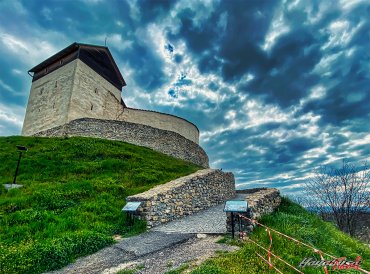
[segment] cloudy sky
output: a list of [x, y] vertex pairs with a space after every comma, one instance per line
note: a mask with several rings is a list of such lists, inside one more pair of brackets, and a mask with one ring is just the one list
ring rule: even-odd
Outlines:
[[276, 186], [285, 194], [300, 193], [304, 181], [317, 166], [325, 164], [336, 165], [344, 158], [350, 161], [362, 161], [370, 157], [370, 1], [345, 0], [341, 1], [267, 1], [235, 0], [213, 1], [158, 1], [72, 0], [68, 1], [0, 0], [0, 135], [20, 135], [31, 82], [27, 70], [74, 42], [104, 45], [105, 39], [127, 83], [121, 95], [128, 106], [165, 112], [181, 116], [197, 124], [201, 132], [201, 144], [207, 152], [212, 166], [234, 172], [238, 184], [244, 187]]

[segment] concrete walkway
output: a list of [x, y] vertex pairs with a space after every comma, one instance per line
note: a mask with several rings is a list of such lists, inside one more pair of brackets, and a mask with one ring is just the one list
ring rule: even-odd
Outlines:
[[168, 223], [151, 229], [153, 231], [167, 232], [176, 233], [191, 233], [214, 234], [222, 234], [226, 233], [226, 215], [224, 211], [223, 213], [224, 204], [220, 204], [220, 205], [204, 210], [200, 212]]

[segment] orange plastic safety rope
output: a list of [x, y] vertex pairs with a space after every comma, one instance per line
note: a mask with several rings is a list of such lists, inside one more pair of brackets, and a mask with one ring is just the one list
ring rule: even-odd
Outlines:
[[[271, 255], [285, 264], [296, 271], [301, 274], [305, 274], [304, 273], [293, 266], [284, 260], [280, 257], [271, 252]], [[269, 251], [268, 250], [256, 242], [249, 238], [244, 238], [247, 240], [253, 243], [265, 251]]]
[[[273, 229], [266, 226], [253, 219], [251, 219], [247, 217], [240, 214], [238, 214], [239, 217], [245, 219], [266, 229], [268, 229], [275, 233], [293, 241], [306, 247], [314, 251], [314, 252], [317, 250], [321, 252], [321, 257], [323, 254], [333, 259], [339, 259], [334, 256], [317, 249], [316, 248], [298, 240], [285, 234]], [[370, 274], [370, 272], [359, 267], [357, 270], [367, 274]]]
[[[323, 259], [324, 261], [324, 258], [322, 254], [322, 251], [316, 249], [315, 251], [314, 249], [314, 252], [319, 254], [322, 261]], [[326, 265], [324, 268], [326, 274], [328, 274], [328, 271]]]
[[266, 232], [267, 230], [269, 236], [270, 242], [268, 249], [268, 260], [270, 267], [271, 268], [272, 268], [271, 259], [271, 253], [272, 241], [272, 237], [271, 233], [269, 229], [266, 229]]
[[270, 268], [274, 268], [279, 274], [283, 274], [280, 270], [271, 264], [270, 263], [270, 262], [266, 260], [263, 256], [256, 252], [256, 256], [257, 255], [265, 262], [270, 265]]

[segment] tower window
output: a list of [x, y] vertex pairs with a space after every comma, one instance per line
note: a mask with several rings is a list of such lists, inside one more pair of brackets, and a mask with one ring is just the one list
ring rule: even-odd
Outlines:
[[91, 103], [91, 110], [93, 110], [93, 105]]
[[98, 94], [98, 88], [95, 88], [95, 93]]

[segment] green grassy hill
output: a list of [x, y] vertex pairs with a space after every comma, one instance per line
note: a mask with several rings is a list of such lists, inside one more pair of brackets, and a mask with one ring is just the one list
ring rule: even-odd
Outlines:
[[[300, 206], [283, 197], [282, 203], [276, 212], [263, 217], [260, 223], [290, 236], [336, 257], [345, 257], [349, 260], [354, 261], [358, 255], [363, 259], [361, 267], [369, 272], [370, 268], [370, 248], [366, 245], [354, 239], [335, 228], [333, 224], [323, 221], [317, 216], [310, 213]], [[269, 266], [256, 255], [257, 252], [266, 258], [267, 252], [258, 247], [252, 243], [247, 241], [240, 244], [241, 250], [227, 254], [221, 254], [216, 258], [207, 261], [198, 268], [190, 272], [193, 274], [226, 274], [230, 273], [241, 274], [246, 273], [250, 274], [259, 273], [278, 273], [273, 269], [269, 269]], [[320, 261], [320, 256], [304, 246], [295, 244], [295, 243], [272, 232], [273, 241], [271, 252], [279, 256], [289, 263], [297, 268], [300, 262], [305, 258], [313, 257]], [[270, 243], [268, 235], [264, 228], [258, 227], [253, 232], [250, 237], [254, 241], [258, 243], [267, 249]], [[272, 263], [283, 273], [298, 273], [278, 260], [272, 257]], [[299, 270], [307, 274], [310, 273], [325, 273], [323, 268], [306, 267]], [[363, 273], [356, 270], [333, 270], [329, 267], [329, 273]], [[172, 274], [181, 273], [181, 271], [173, 271]], [[237, 242], [228, 240], [234, 245]], [[331, 259], [324, 255], [325, 260]]]
[[[144, 222], [137, 222], [134, 228], [128, 229], [125, 223], [125, 217], [121, 210], [125, 203], [125, 197], [148, 190], [154, 186], [194, 172], [201, 168], [187, 162], [175, 159], [148, 149], [121, 142], [79, 137], [67, 138], [1, 137], [0, 146], [0, 273], [38, 273], [59, 268], [73, 261], [76, 257], [92, 253], [114, 242], [113, 235], [119, 234], [126, 236], [145, 231]], [[29, 148], [29, 152], [23, 153], [17, 182], [25, 187], [6, 191], [1, 184], [12, 182], [18, 158], [17, 145], [23, 145]]]

